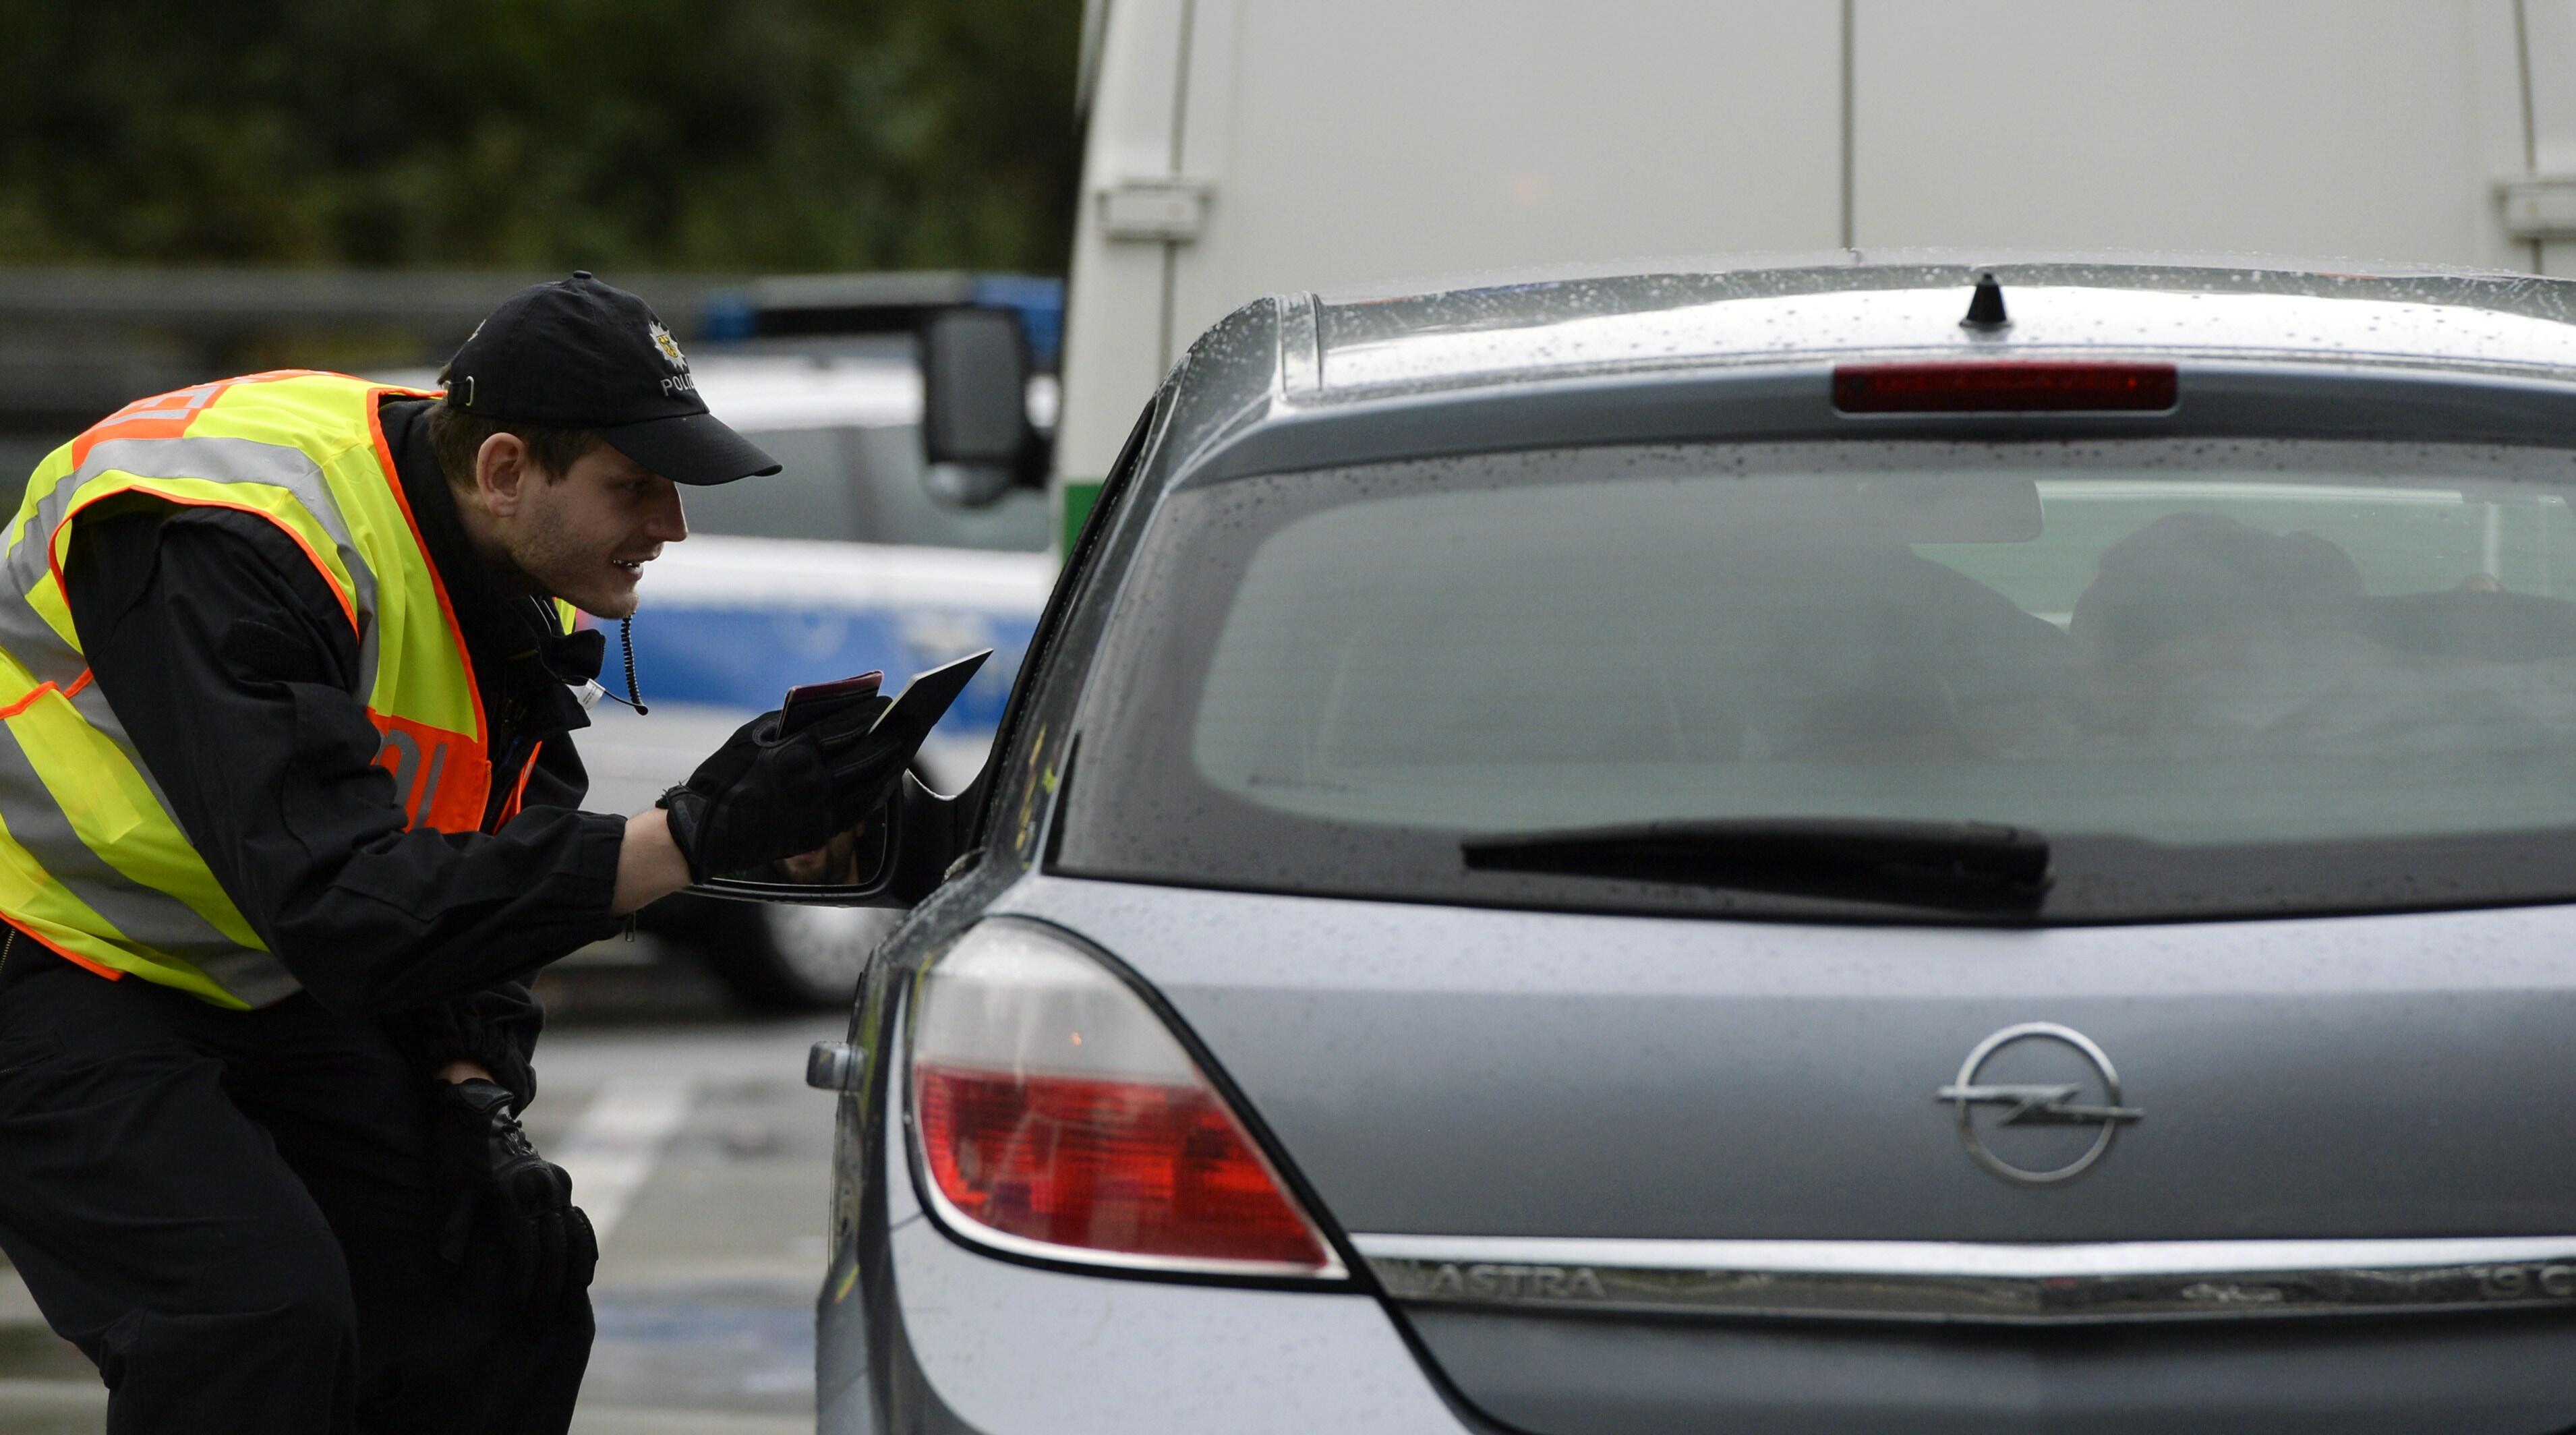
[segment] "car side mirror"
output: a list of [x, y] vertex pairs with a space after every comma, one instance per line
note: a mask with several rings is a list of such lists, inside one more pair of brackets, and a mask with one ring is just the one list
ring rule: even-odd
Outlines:
[[697, 896], [821, 906], [905, 908], [915, 905], [956, 871], [959, 858], [965, 856], [981, 778], [956, 795], [943, 795], [929, 788], [916, 773], [906, 772], [896, 792], [878, 813], [820, 850], [746, 872], [719, 876], [686, 889]]
[[[940, 817], [953, 809], [953, 801], [930, 791], [913, 771], [907, 769], [873, 814], [815, 849], [739, 872], [721, 873], [688, 889], [699, 895], [734, 899], [848, 906], [907, 906], [928, 890], [922, 869], [943, 869], [954, 854], [943, 849]], [[877, 713], [861, 741], [909, 764], [944, 715], [993, 654], [989, 647], [915, 676], [899, 696]], [[796, 691], [778, 718], [783, 727], [796, 711]], [[916, 842], [908, 829], [917, 819], [929, 827]]]
[[1015, 486], [1042, 484], [1046, 462], [1045, 445], [1029, 415], [1029, 387], [1034, 365], [1023, 325], [1014, 310], [963, 306], [938, 312], [927, 321], [920, 336], [925, 401], [921, 428], [928, 484], [934, 497], [962, 506], [983, 506], [998, 500]]
[[[816, 851], [766, 864], [746, 872], [715, 876], [688, 889], [698, 895], [741, 900], [791, 902], [812, 905], [901, 907], [910, 903], [896, 894], [904, 836], [905, 795], [897, 794], [873, 816]], [[904, 782], [916, 785], [918, 780], [907, 774]]]

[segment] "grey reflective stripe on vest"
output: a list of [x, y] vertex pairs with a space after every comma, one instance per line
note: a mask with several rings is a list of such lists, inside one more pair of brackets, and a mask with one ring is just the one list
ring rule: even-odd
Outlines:
[[0, 597], [0, 646], [29, 668], [38, 681], [69, 685], [87, 664], [28, 603], [27, 596], [49, 578], [51, 538], [69, 512], [81, 485], [112, 471], [148, 477], [269, 485], [292, 493], [332, 539], [353, 582], [359, 623], [359, 670], [356, 694], [363, 703], [373, 692], [378, 663], [377, 580], [360, 553], [318, 464], [299, 448], [236, 438], [182, 438], [108, 440], [95, 444], [80, 467], [62, 479], [39, 502], [30, 520], [12, 536], [0, 569], [10, 591]]
[[5, 794], [8, 835], [42, 864], [50, 878], [112, 925], [131, 943], [189, 962], [223, 990], [251, 1006], [267, 1005], [301, 988], [272, 954], [242, 948], [180, 899], [138, 883], [105, 862], [77, 836], [66, 813], [52, 800], [13, 732], [0, 723], [0, 794]]
[[[94, 680], [71, 695], [70, 700], [75, 711], [90, 725], [114, 743], [142, 781], [153, 800], [164, 813], [173, 811], [165, 791], [139, 754], [105, 696]], [[6, 793], [6, 784], [0, 782], [0, 793]]]
[[268, 1006], [302, 990], [301, 985], [272, 954], [229, 946], [224, 952], [190, 957], [200, 972], [229, 995], [253, 1008]]

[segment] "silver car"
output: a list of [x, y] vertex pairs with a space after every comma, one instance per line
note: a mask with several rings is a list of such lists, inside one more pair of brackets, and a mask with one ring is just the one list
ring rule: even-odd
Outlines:
[[2576, 1421], [2576, 512], [2576, 283], [2497, 275], [2082, 262], [1861, 262], [1843, 254], [1768, 268], [1564, 278], [1443, 292], [1256, 302], [1200, 338], [1151, 402], [1042, 618], [953, 866], [928, 824], [895, 834], [946, 879], [874, 957], [846, 1045], [819, 1050], [813, 1079], [842, 1092], [831, 1266], [819, 1300], [821, 1425], [829, 1432], [1225, 1432], [2558, 1431]]

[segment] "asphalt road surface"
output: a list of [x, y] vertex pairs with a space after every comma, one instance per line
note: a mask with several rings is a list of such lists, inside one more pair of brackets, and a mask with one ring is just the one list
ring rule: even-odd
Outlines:
[[[647, 952], [605, 951], [549, 977], [546, 988], [557, 1017], [539, 1052], [540, 1094], [527, 1119], [540, 1148], [573, 1171], [577, 1197], [603, 1234], [603, 1258], [593, 1293], [599, 1332], [574, 1430], [584, 1435], [782, 1435], [813, 1430], [813, 1300], [823, 1271], [832, 1110], [830, 1098], [802, 1086], [804, 1053], [812, 1041], [840, 1036], [842, 1018], [752, 1019], [733, 1009], [710, 983]], [[15, 1435], [68, 1435], [101, 1430], [105, 1399], [93, 1368], [44, 1326], [15, 1277], [0, 1263], [0, 1430]]]

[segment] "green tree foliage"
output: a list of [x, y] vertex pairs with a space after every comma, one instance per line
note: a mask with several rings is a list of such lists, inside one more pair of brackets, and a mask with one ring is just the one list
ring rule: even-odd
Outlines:
[[1081, 0], [284, 0], [181, 4], [123, 0], [0, 0], [0, 264], [115, 262], [782, 270], [943, 266], [1062, 271], [1077, 158], [1072, 96]]

